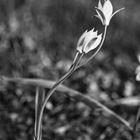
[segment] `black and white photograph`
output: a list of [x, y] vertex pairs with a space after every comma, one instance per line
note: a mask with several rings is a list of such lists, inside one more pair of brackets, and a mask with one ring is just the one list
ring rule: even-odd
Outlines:
[[0, 0], [0, 140], [140, 140], [140, 0]]

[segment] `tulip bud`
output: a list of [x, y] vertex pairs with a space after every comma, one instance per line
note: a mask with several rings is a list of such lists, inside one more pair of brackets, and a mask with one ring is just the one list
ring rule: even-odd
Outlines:
[[112, 4], [110, 0], [104, 0], [104, 2], [102, 6], [101, 0], [99, 0], [98, 7], [94, 7], [96, 8], [97, 15], [95, 16], [98, 17], [102, 23], [104, 25], [108, 26], [112, 17], [117, 13], [124, 9], [125, 8], [122, 8], [118, 10], [113, 13], [113, 8]]
[[77, 49], [79, 52], [80, 53], [87, 53], [92, 50], [96, 48], [100, 43], [102, 38], [102, 34], [98, 35], [97, 36], [97, 31], [93, 31], [95, 30], [93, 29], [89, 31], [86, 30], [81, 36], [77, 44]]

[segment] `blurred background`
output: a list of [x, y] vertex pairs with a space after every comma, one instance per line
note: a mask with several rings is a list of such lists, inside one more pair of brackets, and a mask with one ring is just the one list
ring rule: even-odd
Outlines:
[[[52, 80], [58, 80], [69, 68], [76, 52], [76, 47], [77, 41], [81, 34], [87, 29], [91, 29], [94, 27], [102, 32], [103, 28], [99, 20], [93, 16], [96, 14], [94, 7], [98, 5], [98, 0], [0, 0], [0, 75], [11, 77], [36, 78], [40, 78]], [[103, 47], [94, 60], [93, 60], [85, 66], [76, 71], [64, 84], [87, 95], [100, 101], [113, 110], [118, 114], [127, 120], [133, 125], [139, 104], [139, 90], [140, 92], [139, 83], [135, 81], [135, 70], [139, 64], [138, 57], [140, 54], [140, 0], [135, 0], [131, 1], [125, 0], [113, 0], [111, 1], [114, 6], [114, 11], [125, 6], [125, 10], [114, 16], [108, 29], [106, 38]], [[85, 105], [57, 92], [51, 99], [46, 107], [46, 111], [44, 116], [43, 139], [52, 140], [109, 140], [128, 140], [131, 138], [129, 132], [122, 127], [124, 126], [118, 126], [115, 122], [103, 117], [96, 109], [92, 110]], [[24, 140], [33, 139], [34, 111], [34, 106], [35, 88], [29, 86], [25, 86], [12, 83], [0, 83], [0, 140]]]

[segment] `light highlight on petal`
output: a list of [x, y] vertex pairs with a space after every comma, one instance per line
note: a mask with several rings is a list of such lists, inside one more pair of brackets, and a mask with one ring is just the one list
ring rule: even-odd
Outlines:
[[98, 35], [97, 31], [94, 31], [94, 27], [93, 29], [89, 31], [85, 31], [81, 36], [77, 44], [77, 51], [79, 51], [79, 53], [87, 53], [92, 50], [96, 48], [100, 43], [102, 38], [102, 34]]
[[97, 15], [95, 16], [98, 17], [102, 23], [104, 25], [108, 26], [110, 23], [111, 18], [117, 13], [124, 9], [125, 8], [122, 8], [118, 10], [113, 13], [113, 6], [110, 0], [104, 0], [104, 2], [102, 5], [101, 0], [99, 0], [98, 5], [99, 6], [94, 8], [96, 8]]

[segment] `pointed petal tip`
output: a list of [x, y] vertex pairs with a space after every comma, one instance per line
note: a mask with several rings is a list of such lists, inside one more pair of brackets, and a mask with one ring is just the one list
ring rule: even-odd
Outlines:
[[97, 30], [93, 32], [95, 32], [97, 35], [98, 31], [99, 30]]
[[94, 28], [93, 26], [92, 30], [96, 29]]
[[102, 33], [97, 36], [103, 37], [102, 36], [103, 34]]
[[121, 8], [117, 10], [112, 14], [111, 18], [118, 13], [123, 10], [125, 10], [125, 7], [124, 7], [122, 8]]
[[95, 8], [96, 13], [98, 9], [99, 11], [98, 7], [95, 7]]
[[120, 11], [125, 10], [125, 7], [121, 8], [116, 11]]
[[88, 30], [85, 30], [83, 33], [83, 34], [87, 33]]
[[99, 0], [98, 4], [98, 8], [101, 9], [103, 8], [103, 6], [101, 2], [101, 0]]
[[124, 10], [126, 8], [124, 7], [120, 9]]

